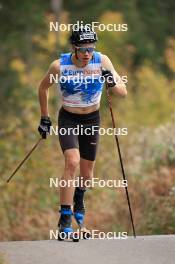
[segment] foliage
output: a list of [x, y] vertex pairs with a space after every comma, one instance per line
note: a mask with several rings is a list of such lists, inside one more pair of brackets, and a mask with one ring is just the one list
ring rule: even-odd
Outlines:
[[[128, 24], [128, 32], [106, 32], [98, 31], [99, 41], [97, 49], [109, 56], [120, 75], [128, 75], [128, 95], [125, 100], [112, 96], [112, 102], [118, 127], [128, 127], [129, 136], [120, 138], [123, 158], [129, 178], [129, 188], [133, 204], [135, 219], [139, 234], [162, 234], [175, 232], [175, 217], [173, 208], [174, 196], [174, 172], [175, 160], [174, 143], [175, 83], [174, 76], [175, 68], [174, 1], [170, 0], [166, 1], [107, 0], [96, 2], [89, 0], [82, 1], [78, 0], [72, 1], [63, 1], [63, 9], [61, 15], [61, 23], [72, 23], [82, 19], [85, 23], [96, 21], [103, 23]], [[1, 53], [0, 60], [1, 87], [0, 91], [1, 117], [0, 140], [0, 169], [1, 179], [0, 190], [1, 194], [0, 205], [0, 234], [1, 240], [38, 239], [48, 239], [48, 230], [56, 226], [58, 206], [59, 200], [57, 190], [49, 188], [49, 177], [60, 177], [64, 164], [57, 137], [51, 137], [38, 148], [17, 174], [12, 182], [8, 186], [4, 182], [13, 170], [31, 148], [38, 137], [36, 130], [40, 116], [37, 92], [39, 82], [53, 60], [59, 56], [60, 52], [69, 50], [68, 41], [68, 32], [55, 33], [49, 31], [49, 21], [55, 20], [55, 15], [51, 10], [49, 1], [34, 0], [1, 1], [0, 10], [1, 33], [0, 40]], [[87, 224], [91, 227], [103, 226], [104, 230], [131, 230], [125, 197], [123, 191], [95, 189], [87, 193], [87, 203], [88, 209]], [[114, 146], [114, 139], [110, 136], [102, 136], [95, 172], [96, 176], [103, 179], [121, 177], [119, 163]], [[50, 112], [54, 124], [57, 124], [57, 110], [61, 100], [57, 97], [56, 86], [52, 87], [50, 93]], [[111, 126], [111, 121], [107, 107], [107, 102], [104, 92], [101, 106], [102, 124], [105, 128]], [[112, 212], [108, 215], [105, 210], [110, 207]]]

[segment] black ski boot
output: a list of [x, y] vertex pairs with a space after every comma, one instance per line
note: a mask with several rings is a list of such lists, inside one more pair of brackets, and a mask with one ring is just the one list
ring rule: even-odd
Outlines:
[[78, 187], [75, 188], [74, 199], [74, 208], [73, 206], [74, 217], [80, 229], [80, 231], [83, 235], [83, 238], [86, 239], [90, 238], [90, 231], [86, 229], [83, 225], [84, 223], [85, 211], [84, 198], [84, 194], [86, 190], [83, 190]]

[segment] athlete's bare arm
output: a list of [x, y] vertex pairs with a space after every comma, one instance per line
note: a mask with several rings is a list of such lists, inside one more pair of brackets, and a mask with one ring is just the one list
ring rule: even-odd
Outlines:
[[49, 87], [52, 86], [53, 83], [50, 82], [50, 74], [53, 74], [56, 79], [56, 75], [59, 74], [60, 70], [60, 61], [58, 60], [56, 60], [51, 63], [49, 68], [48, 71], [44, 77], [41, 81], [40, 85], [39, 86], [38, 92], [40, 105], [41, 112], [41, 116], [49, 116], [48, 104], [49, 92]]
[[127, 94], [126, 86], [119, 75], [114, 68], [114, 67], [111, 61], [107, 56], [102, 54], [102, 67], [107, 70], [110, 70], [112, 73], [114, 77], [114, 79], [117, 83], [114, 87], [110, 88], [114, 94], [118, 94], [122, 96], [126, 96]]

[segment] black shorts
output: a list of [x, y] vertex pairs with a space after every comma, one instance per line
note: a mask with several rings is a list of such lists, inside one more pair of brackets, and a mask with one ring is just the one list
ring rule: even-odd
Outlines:
[[99, 140], [99, 136], [100, 118], [99, 110], [93, 112], [88, 114], [79, 114], [71, 113], [67, 111], [62, 107], [59, 112], [58, 121], [58, 126], [60, 146], [61, 146], [63, 152], [68, 149], [74, 148], [78, 148], [80, 153], [81, 158], [89, 160], [94, 161], [96, 157], [97, 149]]

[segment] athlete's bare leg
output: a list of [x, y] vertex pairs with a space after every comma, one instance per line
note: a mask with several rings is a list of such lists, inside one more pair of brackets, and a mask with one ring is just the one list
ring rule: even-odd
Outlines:
[[[80, 160], [79, 150], [75, 148], [71, 149], [69, 149], [64, 151], [65, 162], [65, 166], [63, 175], [61, 179], [61, 180], [65, 180], [66, 182], [69, 180], [74, 180], [75, 178], [77, 167], [79, 166]], [[73, 200], [74, 188], [73, 183], [70, 187], [66, 186], [67, 187], [60, 187], [60, 204], [63, 205], [71, 205], [73, 204]]]

